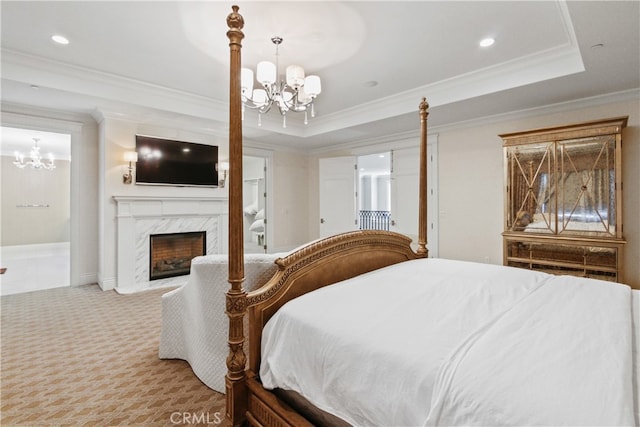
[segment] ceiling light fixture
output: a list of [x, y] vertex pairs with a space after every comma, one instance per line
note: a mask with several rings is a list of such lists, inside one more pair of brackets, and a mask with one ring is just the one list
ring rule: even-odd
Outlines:
[[283, 118], [283, 128], [286, 128], [286, 113], [290, 111], [297, 112], [305, 112], [304, 124], [308, 124], [308, 110], [311, 110], [311, 117], [315, 117], [314, 100], [321, 92], [321, 82], [319, 77], [315, 75], [306, 76], [303, 67], [296, 65], [291, 65], [286, 68], [286, 81], [280, 80], [278, 72], [279, 62], [278, 46], [283, 42], [283, 38], [277, 36], [270, 39], [276, 47], [276, 64], [266, 61], [258, 63], [256, 73], [256, 79], [262, 88], [254, 89], [254, 74], [252, 70], [247, 68], [241, 68], [241, 79], [243, 110], [244, 119], [244, 107], [258, 109], [258, 125], [261, 126], [261, 115], [267, 113], [275, 104]]
[[69, 44], [69, 40], [65, 37], [61, 35], [53, 35], [51, 38], [52, 40], [58, 44], [64, 45], [68, 45]]
[[40, 153], [40, 147], [38, 146], [39, 138], [33, 138], [34, 144], [30, 151], [30, 160], [25, 161], [25, 155], [17, 151], [15, 153], [15, 161], [12, 163], [19, 168], [23, 170], [26, 166], [30, 166], [33, 169], [37, 169], [52, 170], [56, 168], [54, 161], [53, 153], [49, 153], [49, 159], [47, 163], [42, 162], [42, 157]]
[[486, 38], [482, 40], [481, 40], [479, 44], [482, 47], [488, 47], [494, 44], [495, 43], [495, 39], [491, 38]]

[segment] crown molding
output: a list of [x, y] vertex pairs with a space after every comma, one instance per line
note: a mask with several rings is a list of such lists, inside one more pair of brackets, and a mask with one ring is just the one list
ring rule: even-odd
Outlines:
[[[640, 88], [634, 89], [559, 103], [494, 115], [486, 116], [468, 120], [450, 123], [443, 125], [429, 127], [428, 138], [437, 137], [440, 133], [455, 130], [509, 121], [523, 118], [554, 114], [608, 104], [635, 100], [640, 103]], [[342, 143], [308, 150], [308, 154], [317, 155], [346, 150], [361, 150], [371, 146], [387, 146], [396, 144], [400, 141], [415, 140], [419, 135], [419, 128], [414, 130], [372, 138], [356, 140], [346, 144]]]
[[560, 113], [620, 102], [632, 101], [634, 100], [640, 104], [640, 88], [633, 89], [595, 96], [537, 107], [481, 117], [473, 119], [432, 127], [431, 130], [435, 132], [443, 132], [503, 122], [520, 119]]
[[198, 117], [224, 120], [228, 114], [228, 103], [206, 97], [104, 72], [3, 48], [0, 52], [2, 56], [2, 78], [50, 88], [95, 98], [98, 104], [103, 100], [114, 103], [134, 105], [157, 110], [161, 110]]
[[92, 121], [90, 116], [77, 114], [62, 114], [56, 110], [50, 110], [35, 108], [28, 106], [13, 104], [8, 104], [2, 103], [1, 125], [9, 127], [22, 127], [50, 132], [55, 130], [63, 133], [74, 132], [81, 132], [83, 126]]

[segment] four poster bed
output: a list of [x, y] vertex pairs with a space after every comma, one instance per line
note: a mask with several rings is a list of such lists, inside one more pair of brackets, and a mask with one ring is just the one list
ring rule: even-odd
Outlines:
[[[247, 294], [243, 289], [242, 125], [241, 120], [240, 57], [243, 21], [236, 5], [227, 19], [230, 50], [229, 290], [225, 298], [229, 327], [226, 385], [227, 416], [234, 426], [243, 423], [261, 426], [348, 425], [461, 425], [589, 424], [630, 425], [637, 423], [637, 330], [632, 323], [640, 298], [626, 286], [579, 278], [555, 276], [513, 268], [428, 258], [426, 235], [426, 164], [427, 104], [424, 98], [419, 107], [421, 134], [418, 250], [413, 251], [408, 237], [387, 231], [354, 231], [316, 241], [275, 261], [279, 271], [262, 287]], [[248, 334], [248, 362], [244, 348]], [[245, 336], [245, 320], [248, 315], [248, 332]]]

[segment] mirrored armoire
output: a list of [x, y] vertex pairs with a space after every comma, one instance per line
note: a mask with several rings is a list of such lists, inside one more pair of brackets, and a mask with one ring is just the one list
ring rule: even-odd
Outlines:
[[503, 234], [503, 258], [506, 265], [559, 274], [566, 274], [612, 281], [623, 281], [622, 251], [624, 247], [622, 213], [622, 129], [627, 125], [627, 116], [592, 122], [499, 135], [503, 139], [505, 174], [505, 228]]

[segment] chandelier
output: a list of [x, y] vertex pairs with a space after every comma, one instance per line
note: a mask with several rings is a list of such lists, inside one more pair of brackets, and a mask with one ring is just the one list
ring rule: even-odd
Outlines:
[[279, 57], [278, 48], [283, 41], [282, 37], [277, 36], [270, 39], [276, 47], [276, 65], [268, 61], [258, 62], [256, 73], [256, 80], [261, 87], [254, 90], [254, 74], [252, 70], [247, 68], [241, 68], [241, 81], [243, 108], [246, 107], [258, 110], [258, 125], [261, 126], [261, 115], [267, 113], [273, 106], [277, 107], [283, 118], [283, 128], [286, 128], [286, 113], [290, 111], [297, 112], [304, 112], [304, 124], [308, 124], [308, 113], [310, 109], [311, 117], [315, 117], [314, 100], [321, 92], [321, 82], [319, 77], [315, 75], [306, 76], [303, 67], [296, 65], [291, 65], [286, 68], [286, 81], [279, 80], [278, 69], [279, 65], [278, 61]]
[[12, 163], [21, 169], [22, 169], [29, 165], [33, 169], [37, 169], [52, 170], [56, 168], [54, 161], [54, 157], [50, 152], [48, 161], [46, 163], [42, 161], [42, 156], [40, 153], [40, 147], [38, 146], [39, 138], [33, 138], [34, 144], [30, 151], [29, 155], [30, 159], [25, 162], [25, 155], [17, 151], [15, 153], [15, 161]]

